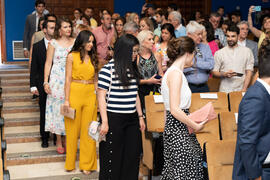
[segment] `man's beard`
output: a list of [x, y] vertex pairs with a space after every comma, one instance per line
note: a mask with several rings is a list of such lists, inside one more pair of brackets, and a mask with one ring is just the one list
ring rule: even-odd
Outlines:
[[234, 47], [237, 43], [237, 41], [227, 41], [229, 47]]

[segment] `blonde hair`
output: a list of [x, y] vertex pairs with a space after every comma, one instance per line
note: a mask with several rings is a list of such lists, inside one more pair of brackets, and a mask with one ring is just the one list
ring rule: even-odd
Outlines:
[[133, 12], [133, 13], [130, 14], [127, 19], [127, 23], [130, 22], [134, 22], [135, 17], [138, 16], [139, 18], [138, 14]]
[[138, 41], [139, 39], [140, 47], [141, 47], [144, 40], [150, 35], [154, 36], [153, 35], [153, 32], [152, 32], [148, 30], [145, 30], [141, 31], [137, 36]]
[[145, 17], [141, 19], [140, 22], [143, 21], [146, 23], [149, 28], [149, 30], [153, 32], [154, 30], [154, 28], [152, 20], [151, 20], [147, 17]]

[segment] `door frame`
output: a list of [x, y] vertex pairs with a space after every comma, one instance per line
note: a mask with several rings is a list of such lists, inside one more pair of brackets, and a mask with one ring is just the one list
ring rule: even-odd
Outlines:
[[1, 61], [3, 64], [7, 61], [6, 56], [7, 58], [6, 53], [6, 34], [5, 17], [5, 2], [4, 0], [0, 0], [0, 11], [1, 9], [0, 18], [0, 28], [1, 44]]

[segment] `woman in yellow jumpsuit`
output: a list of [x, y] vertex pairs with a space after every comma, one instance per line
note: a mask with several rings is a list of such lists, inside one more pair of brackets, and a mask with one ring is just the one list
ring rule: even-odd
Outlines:
[[73, 47], [67, 58], [66, 67], [65, 94], [64, 110], [67, 111], [68, 106], [69, 107], [76, 109], [76, 114], [75, 119], [70, 119], [65, 116], [66, 140], [66, 157], [65, 168], [67, 171], [71, 171], [75, 169], [75, 165], [77, 149], [78, 137], [80, 137], [80, 153], [79, 160], [80, 158], [79, 167], [84, 174], [88, 174], [97, 169], [96, 142], [88, 135], [88, 129], [90, 122], [97, 119], [97, 103], [94, 84], [96, 78], [98, 63], [96, 52], [96, 42], [93, 34], [89, 31], [86, 30], [81, 32], [77, 37]]

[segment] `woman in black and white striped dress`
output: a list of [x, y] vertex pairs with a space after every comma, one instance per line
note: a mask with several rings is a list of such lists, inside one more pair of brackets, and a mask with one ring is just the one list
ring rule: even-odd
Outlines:
[[140, 129], [144, 130], [145, 126], [138, 93], [139, 74], [136, 63], [139, 47], [139, 43], [136, 37], [129, 35], [124, 35], [116, 41], [114, 52], [114, 58], [100, 70], [98, 80], [98, 96], [99, 106], [102, 122], [100, 134], [106, 135], [106, 142], [102, 141], [99, 146], [100, 168], [99, 180], [106, 180], [111, 179], [114, 180], [137, 180], [139, 172], [139, 165], [141, 145], [141, 134]]

